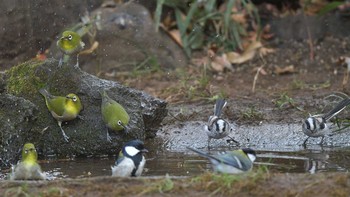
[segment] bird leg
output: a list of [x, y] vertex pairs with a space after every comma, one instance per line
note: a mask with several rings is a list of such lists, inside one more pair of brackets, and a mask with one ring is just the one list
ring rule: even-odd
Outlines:
[[210, 143], [211, 139], [212, 138], [208, 137], [208, 142], [207, 140], [208, 144], [208, 150], [210, 150]]
[[324, 137], [323, 135], [319, 144], [320, 145], [324, 144], [323, 143]]
[[58, 124], [60, 128], [65, 141], [68, 142], [69, 141], [69, 137], [65, 134], [64, 129], [63, 131], [61, 124], [63, 123], [60, 121], [58, 121]]
[[79, 54], [77, 54], [77, 62], [74, 66], [74, 68], [79, 69]]
[[303, 146], [306, 146], [306, 143], [310, 137], [307, 137], [303, 144]]
[[[238, 144], [240, 143], [233, 138], [229, 136], [226, 137], [231, 138], [229, 139], [237, 144]], [[228, 139], [228, 141], [229, 141], [229, 140]]]
[[59, 63], [58, 66], [60, 69], [63, 64], [63, 57], [59, 59]]
[[109, 134], [108, 127], [107, 130], [107, 141], [110, 142], [111, 142], [112, 139]]

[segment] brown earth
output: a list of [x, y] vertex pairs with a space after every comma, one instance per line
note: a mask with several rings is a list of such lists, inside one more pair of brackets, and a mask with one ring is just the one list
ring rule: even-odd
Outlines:
[[178, 196], [182, 195], [189, 196], [231, 196], [235, 195], [244, 196], [337, 196], [348, 196], [350, 192], [350, 178], [349, 174], [332, 173], [318, 174], [313, 175], [305, 174], [270, 174], [267, 172], [255, 172], [244, 175], [218, 175], [206, 173], [197, 177], [187, 178], [166, 178], [162, 177], [146, 178], [130, 178], [100, 177], [84, 179], [72, 179], [34, 182], [36, 181], [26, 182], [20, 181], [4, 182], [0, 184], [0, 193], [6, 196], [43, 196], [59, 196], [63, 197], [68, 196]]

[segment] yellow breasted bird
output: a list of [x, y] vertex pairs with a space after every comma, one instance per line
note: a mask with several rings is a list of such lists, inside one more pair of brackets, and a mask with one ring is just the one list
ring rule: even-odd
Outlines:
[[57, 45], [59, 48], [64, 54], [63, 58], [60, 61], [59, 66], [63, 65], [62, 64], [62, 63], [66, 63], [71, 55], [77, 55], [77, 63], [75, 66], [75, 67], [79, 67], [78, 57], [78, 53], [83, 49], [85, 45], [80, 36], [80, 35], [75, 32], [71, 31], [65, 31], [62, 33], [62, 37], [57, 41]]
[[[102, 118], [105, 123], [109, 129], [111, 129], [114, 131], [120, 131], [124, 130], [126, 133], [128, 129], [127, 126], [129, 122], [130, 118], [124, 107], [117, 102], [112, 99], [107, 95], [106, 91], [102, 90], [104, 91], [100, 91], [100, 92], [102, 99], [101, 108]], [[111, 139], [107, 129], [107, 140], [111, 142]]]
[[15, 166], [10, 177], [11, 180], [42, 180], [46, 179], [46, 175], [42, 171], [40, 166], [37, 162], [37, 153], [35, 147], [32, 143], [27, 143], [23, 146], [22, 153], [22, 158], [20, 162]]
[[83, 108], [79, 97], [75, 94], [71, 93], [66, 96], [54, 96], [49, 93], [46, 89], [40, 89], [39, 92], [45, 97], [46, 105], [48, 109], [51, 113], [53, 117], [57, 120], [59, 126], [62, 132], [64, 138], [68, 143], [69, 138], [65, 133], [63, 129], [62, 128], [62, 122], [67, 121], [69, 121], [75, 119], [79, 114], [82, 109]]

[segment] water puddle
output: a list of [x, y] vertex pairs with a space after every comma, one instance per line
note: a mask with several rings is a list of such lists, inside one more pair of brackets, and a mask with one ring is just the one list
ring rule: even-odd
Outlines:
[[[277, 149], [261, 149], [255, 148], [258, 157], [253, 168], [258, 168], [261, 166], [267, 166], [269, 171], [285, 173], [309, 173], [332, 172], [345, 172], [350, 170], [350, 147], [345, 148], [335, 147], [324, 147], [317, 146], [307, 149], [299, 147], [299, 151], [294, 148]], [[155, 176], [168, 174], [172, 176], [188, 176], [200, 174], [207, 170], [211, 170], [211, 166], [208, 160], [197, 155], [189, 151], [183, 152], [151, 152], [146, 155], [147, 160], [146, 167], [143, 176]], [[103, 158], [79, 158], [68, 160], [42, 160], [40, 164], [50, 180], [56, 179], [89, 177], [102, 176], [107, 176], [111, 175], [111, 167], [114, 163], [115, 158], [111, 157]], [[210, 153], [215, 154], [221, 151], [225, 151], [226, 148], [211, 150]], [[4, 179], [6, 175], [6, 171], [0, 172], [0, 179]]]

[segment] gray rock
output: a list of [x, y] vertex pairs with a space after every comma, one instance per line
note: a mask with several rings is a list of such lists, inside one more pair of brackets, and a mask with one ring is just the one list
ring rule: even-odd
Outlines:
[[[147, 9], [143, 6], [135, 3], [117, 4], [111, 3], [97, 9], [91, 13], [91, 18], [94, 19], [97, 14], [100, 18], [96, 23], [100, 25], [98, 29], [96, 25], [93, 29], [96, 31], [96, 37], [90, 37], [86, 33], [82, 38], [86, 45], [85, 49], [90, 49], [93, 40], [98, 42], [98, 47], [92, 54], [80, 55], [81, 69], [91, 74], [97, 75], [102, 73], [111, 73], [115, 72], [119, 74], [126, 71], [128, 73], [138, 69], [142, 71], [170, 70], [175, 68], [187, 66], [188, 60], [182, 49], [168, 36], [163, 32], [157, 32], [151, 15]], [[50, 55], [58, 59], [62, 54], [57, 49], [55, 42], [50, 49]]]
[[[22, 146], [26, 142], [31, 142], [46, 155], [76, 156], [85, 155], [95, 155], [116, 154], [123, 143], [131, 139], [139, 139], [144, 140], [146, 136], [154, 136], [167, 112], [165, 102], [140, 91], [125, 87], [116, 82], [100, 79], [70, 65], [64, 65], [59, 69], [57, 60], [50, 59], [44, 62], [28, 62], [13, 68], [5, 73], [6, 92], [16, 95], [16, 97], [6, 96], [15, 100], [10, 99], [3, 104], [14, 102], [16, 104], [16, 99], [23, 100], [24, 104], [17, 106], [19, 110], [30, 110], [25, 113], [0, 113], [0, 120], [5, 121], [8, 119], [18, 119], [19, 122], [8, 123], [0, 125], [0, 131], [3, 137], [1, 141], [1, 146], [6, 147], [11, 150]], [[70, 139], [68, 143], [65, 142], [56, 121], [51, 115], [46, 107], [43, 96], [37, 90], [43, 87], [47, 88], [51, 94], [64, 96], [70, 93], [76, 93], [80, 98], [85, 109], [80, 113], [81, 117], [61, 125]], [[100, 89], [105, 89], [111, 98], [115, 99], [125, 107], [131, 118], [129, 125], [131, 129], [128, 134], [110, 131], [112, 139], [112, 144], [106, 140], [106, 134], [107, 128], [102, 120], [100, 111], [101, 99], [99, 92]], [[16, 144], [12, 144], [14, 133], [18, 134], [18, 138]], [[4, 150], [1, 148], [0, 153], [2, 156]], [[12, 134], [13, 135], [4, 135], [4, 132]], [[23, 125], [23, 129], [15, 125]], [[23, 120], [29, 120], [24, 125]], [[31, 106], [23, 109], [22, 108], [26, 106]]]
[[13, 164], [17, 161], [19, 153], [24, 144], [23, 142], [34, 140], [34, 137], [40, 133], [32, 130], [33, 124], [36, 120], [38, 116], [38, 109], [35, 104], [23, 98], [14, 96], [9, 94], [0, 94], [0, 134], [0, 156], [0, 166], [6, 165]]

